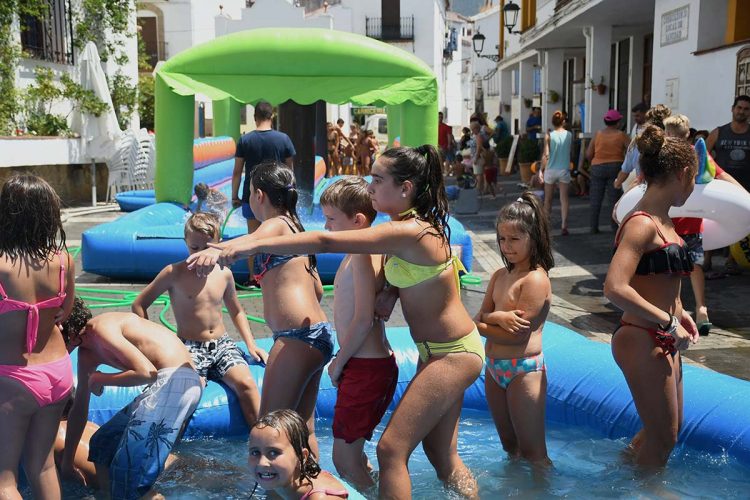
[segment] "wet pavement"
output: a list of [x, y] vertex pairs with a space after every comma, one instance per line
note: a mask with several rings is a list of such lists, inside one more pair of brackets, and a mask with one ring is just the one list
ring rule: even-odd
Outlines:
[[[603, 284], [611, 256], [614, 234], [609, 228], [606, 203], [603, 208], [599, 234], [590, 234], [588, 224], [589, 198], [571, 197], [569, 216], [569, 236], [560, 236], [559, 199], [553, 204], [552, 227], [555, 266], [550, 273], [554, 301], [548, 318], [596, 341], [609, 342], [613, 331], [619, 322], [620, 312], [603, 295]], [[685, 361], [750, 381], [750, 273], [747, 269], [742, 275], [706, 281], [706, 300], [713, 327], [709, 336], [702, 338], [684, 354]], [[465, 287], [461, 298], [472, 316], [479, 308], [491, 273], [502, 266], [496, 243], [494, 221], [499, 208], [517, 198], [522, 191], [517, 176], [499, 178], [504, 192], [495, 198], [481, 196], [481, 207], [477, 214], [456, 216], [470, 232], [474, 245], [473, 273], [482, 279], [482, 285]], [[81, 234], [86, 228], [115, 219], [123, 214], [110, 206], [109, 211], [100, 205], [95, 211], [79, 208], [65, 210], [64, 225], [70, 246], [80, 245]], [[82, 272], [80, 254], [76, 259], [78, 287], [92, 287], [104, 290], [139, 291], [146, 283], [120, 281]], [[249, 314], [262, 317], [262, 298], [242, 298], [242, 302]], [[682, 298], [686, 309], [692, 311], [694, 303], [689, 280], [684, 279]], [[270, 331], [263, 325], [252, 323], [253, 332], [258, 337], [270, 336]], [[398, 309], [392, 316], [388, 326], [402, 326], [406, 323]], [[326, 313], [332, 318], [332, 298], [329, 294], [322, 302]], [[725, 257], [715, 256], [713, 260], [714, 270], [723, 271]], [[148, 311], [151, 318], [157, 318], [161, 307], [155, 306]], [[228, 321], [227, 328], [235, 337], [237, 332]], [[173, 317], [169, 312], [166, 317], [173, 322]], [[122, 307], [105, 310], [128, 310]], [[96, 309], [95, 314], [106, 309]]]

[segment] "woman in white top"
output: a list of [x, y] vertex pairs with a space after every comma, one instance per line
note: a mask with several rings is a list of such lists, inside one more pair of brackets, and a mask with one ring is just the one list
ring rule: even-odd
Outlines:
[[553, 114], [552, 119], [554, 130], [545, 135], [544, 152], [542, 163], [542, 172], [545, 188], [544, 203], [546, 212], [551, 218], [551, 209], [555, 183], [559, 184], [562, 224], [562, 236], [568, 235], [567, 223], [569, 200], [569, 193], [568, 186], [571, 179], [569, 167], [571, 154], [572, 134], [564, 128], [565, 120], [564, 114], [558, 110]]

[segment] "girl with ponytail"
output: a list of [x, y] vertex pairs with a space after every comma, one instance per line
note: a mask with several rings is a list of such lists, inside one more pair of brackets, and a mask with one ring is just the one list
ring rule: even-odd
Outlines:
[[377, 446], [380, 469], [380, 497], [411, 498], [411, 483], [408, 470], [408, 458], [420, 441], [440, 480], [469, 498], [478, 495], [476, 482], [457, 454], [457, 428], [464, 391], [477, 379], [483, 366], [484, 349], [475, 325], [460, 300], [458, 274], [462, 266], [450, 249], [447, 204], [439, 154], [433, 146], [427, 145], [416, 148], [403, 147], [389, 149], [374, 162], [369, 190], [374, 208], [391, 216], [392, 221], [370, 228], [347, 231], [299, 233], [264, 239], [247, 236], [221, 244], [191, 258], [193, 266], [210, 271], [214, 264], [228, 265], [245, 255], [261, 252], [273, 252], [285, 254], [322, 253], [387, 254], [385, 273], [393, 303], [399, 299], [420, 355], [418, 370], [392, 416]]
[[[311, 451], [319, 457], [314, 430], [314, 409], [323, 368], [331, 359], [333, 350], [332, 329], [319, 302], [322, 295], [322, 287], [316, 270], [314, 257], [295, 252], [271, 254], [253, 251], [246, 255], [254, 255], [252, 272], [263, 293], [263, 316], [273, 333], [274, 344], [269, 354], [261, 396], [260, 415], [279, 409], [294, 409], [307, 423], [310, 436]], [[251, 173], [249, 205], [261, 224], [256, 231], [237, 240], [252, 240], [305, 232], [296, 211], [298, 196], [293, 171], [285, 164], [273, 161], [259, 164]], [[207, 275], [214, 266], [198, 267], [198, 275]], [[195, 264], [195, 258], [186, 260], [191, 270]], [[207, 252], [217, 252], [210, 249], [190, 257], [198, 257]]]
[[615, 238], [615, 250], [604, 285], [605, 296], [623, 311], [621, 325], [613, 335], [612, 350], [614, 358], [626, 378], [643, 426], [630, 443], [629, 450], [638, 465], [653, 468], [664, 467], [677, 440], [682, 421], [683, 394], [681, 352], [697, 341], [698, 331], [690, 315], [683, 309], [680, 297], [681, 278], [691, 272], [693, 265], [686, 244], [677, 234], [668, 213], [671, 206], [682, 206], [693, 191], [697, 169], [697, 157], [691, 145], [681, 138], [667, 137], [661, 128], [651, 124], [636, 139], [640, 157], [640, 167], [647, 183], [646, 192], [633, 210], [623, 221]]

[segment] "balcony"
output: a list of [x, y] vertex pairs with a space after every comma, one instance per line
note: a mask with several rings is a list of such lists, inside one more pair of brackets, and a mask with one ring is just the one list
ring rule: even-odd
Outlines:
[[387, 42], [400, 41], [414, 41], [414, 16], [404, 17], [399, 18], [399, 22], [394, 22], [380, 18], [366, 18], [366, 36], [379, 40]]

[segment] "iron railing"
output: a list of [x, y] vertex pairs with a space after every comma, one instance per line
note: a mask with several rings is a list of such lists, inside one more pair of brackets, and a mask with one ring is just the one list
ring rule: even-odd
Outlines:
[[414, 41], [414, 16], [399, 18], [399, 22], [384, 21], [383, 18], [372, 18], [366, 17], [366, 36], [383, 41]]
[[22, 48], [28, 57], [63, 64], [74, 64], [73, 37], [73, 26], [71, 4], [71, 0], [47, 0], [48, 9], [45, 15], [41, 18], [30, 16], [22, 16], [20, 20], [21, 30], [21, 40]]

